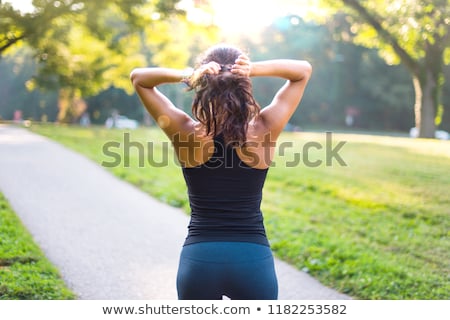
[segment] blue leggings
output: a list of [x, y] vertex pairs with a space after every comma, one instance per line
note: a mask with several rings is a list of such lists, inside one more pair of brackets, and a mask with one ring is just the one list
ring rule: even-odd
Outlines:
[[177, 279], [178, 299], [183, 300], [219, 300], [226, 296], [231, 299], [244, 300], [276, 300], [278, 295], [278, 286], [275, 272], [273, 254], [268, 246], [247, 242], [201, 242], [184, 246], [181, 253]]

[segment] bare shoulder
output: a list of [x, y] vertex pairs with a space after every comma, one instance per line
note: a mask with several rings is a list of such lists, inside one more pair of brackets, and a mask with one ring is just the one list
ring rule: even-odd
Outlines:
[[195, 167], [207, 162], [214, 152], [214, 142], [211, 135], [207, 135], [204, 127], [198, 122], [192, 122], [189, 128], [190, 129], [173, 136], [172, 141], [176, 155], [182, 167]]
[[[247, 141], [250, 142], [262, 143], [265, 142], [276, 142], [277, 136], [273, 134], [271, 128], [267, 126], [265, 119], [262, 114], [260, 114], [249, 122], [247, 137]], [[261, 146], [264, 147], [264, 145]]]
[[270, 130], [266, 127], [262, 118], [260, 117], [255, 117], [249, 124], [247, 134], [247, 141], [245, 146], [235, 149], [240, 159], [249, 166], [258, 169], [265, 169], [270, 167], [275, 151], [277, 137], [272, 134]]

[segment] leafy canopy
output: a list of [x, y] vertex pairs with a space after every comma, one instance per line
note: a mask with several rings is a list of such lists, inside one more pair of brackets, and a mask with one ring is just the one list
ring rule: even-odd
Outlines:
[[[185, 12], [179, 9], [178, 0], [157, 0], [153, 1], [137, 0], [98, 1], [56, 0], [33, 0], [35, 10], [30, 13], [23, 13], [15, 9], [8, 3], [4, 3], [0, 2], [0, 29], [5, 31], [0, 33], [0, 57], [13, 48], [24, 42], [34, 49], [39, 64], [38, 73], [28, 84], [29, 90], [37, 87], [53, 89], [67, 88], [79, 96], [91, 96], [111, 86], [119, 87], [131, 92], [128, 75], [134, 67], [147, 65], [151, 62], [174, 67], [186, 67], [190, 58], [190, 50], [196, 52], [198, 48], [216, 39], [216, 29], [198, 26], [186, 19]], [[191, 44], [192, 38], [197, 40]]]
[[424, 58], [428, 44], [437, 44], [445, 49], [445, 64], [450, 63], [450, 0], [444, 0], [344, 0], [340, 1], [322, 0], [323, 4], [348, 13], [347, 19], [352, 26], [352, 34], [354, 43], [371, 48], [379, 48], [380, 55], [390, 64], [406, 63], [408, 67], [412, 67], [413, 62]]

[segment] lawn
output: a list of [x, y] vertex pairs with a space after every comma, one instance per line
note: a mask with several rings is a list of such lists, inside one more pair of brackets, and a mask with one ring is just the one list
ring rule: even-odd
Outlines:
[[[263, 210], [268, 235], [273, 249], [277, 256], [314, 276], [323, 283], [357, 299], [450, 299], [450, 195], [450, 141], [441, 141], [367, 135], [311, 133], [283, 133], [278, 145], [278, 153], [269, 172], [264, 191]], [[170, 145], [164, 135], [157, 129], [140, 129], [129, 132], [95, 127], [91, 128], [40, 126], [30, 128], [80, 152], [112, 171], [117, 176], [134, 184], [150, 194], [174, 206], [181, 207], [188, 211], [186, 188]]]
[[31, 236], [14, 213], [4, 196], [0, 192], [0, 295], [0, 299], [12, 300], [19, 299], [26, 300], [70, 299], [74, 299], [75, 295], [66, 287], [58, 272], [46, 258], [39, 248], [34, 242]]

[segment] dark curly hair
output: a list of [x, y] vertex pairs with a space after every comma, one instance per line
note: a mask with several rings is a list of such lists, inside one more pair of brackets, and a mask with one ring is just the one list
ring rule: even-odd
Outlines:
[[242, 53], [242, 51], [234, 47], [226, 45], [219, 45], [211, 48], [206, 52], [203, 58], [199, 61], [198, 65], [206, 64], [212, 61], [216, 62], [223, 67], [218, 75], [206, 74], [196, 79], [191, 79], [189, 84], [191, 89], [195, 91], [195, 95], [192, 105], [192, 112], [194, 117], [206, 127], [206, 134], [216, 136], [222, 133], [226, 142], [234, 146], [241, 146], [245, 145], [248, 126], [249, 121], [254, 117], [259, 114], [260, 106], [253, 97], [252, 88], [252, 84], [250, 78], [230, 73], [231, 67]]

